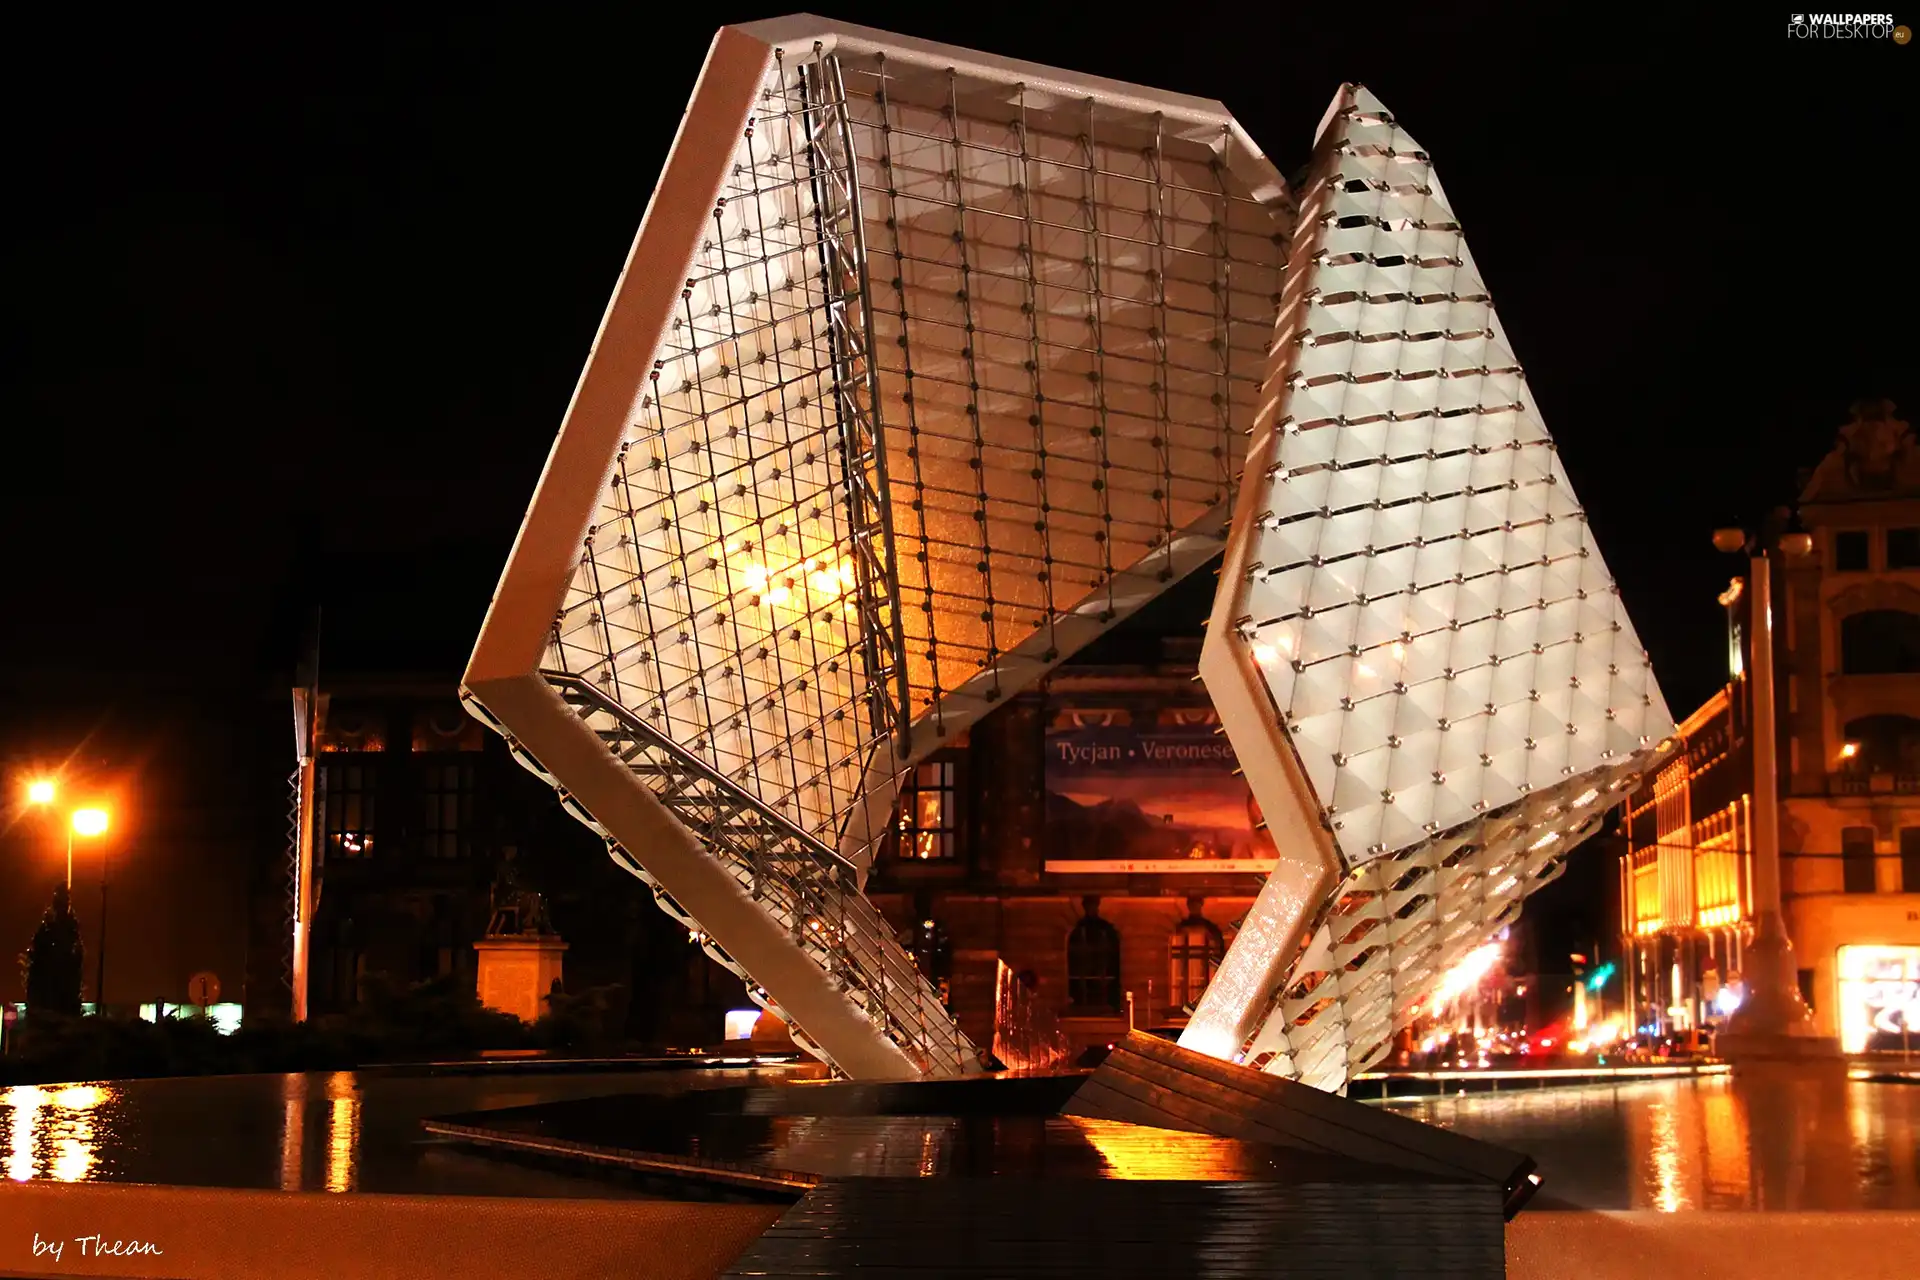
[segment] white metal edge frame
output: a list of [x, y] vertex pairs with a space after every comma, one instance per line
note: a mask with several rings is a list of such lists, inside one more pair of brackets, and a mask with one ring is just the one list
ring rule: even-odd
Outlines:
[[[700, 839], [643, 784], [540, 668], [601, 493], [615, 470], [630, 408], [648, 375], [729, 167], [740, 130], [749, 121], [780, 41], [806, 40], [810, 54], [820, 58], [838, 41], [1007, 83], [1036, 85], [1084, 96], [1093, 93], [1219, 132], [1224, 160], [1257, 195], [1285, 201], [1285, 183], [1218, 104], [1085, 78], [802, 17], [718, 33], [675, 142], [489, 610], [463, 683], [470, 708], [508, 739], [519, 759], [563, 792], [571, 811], [607, 836], [616, 858], [650, 884], [676, 914], [725, 939], [726, 958], [744, 975], [767, 974], [779, 991], [751, 985], [753, 996], [807, 1032], [801, 1042], [847, 1075], [862, 1078], [905, 1078], [929, 1069], [884, 1037], [825, 970], [794, 964], [794, 940], [708, 852]], [[1116, 580], [1100, 614], [1047, 656], [1016, 649], [979, 677], [1001, 695], [1020, 689], [1211, 557], [1217, 547], [1221, 510], [1215, 508], [1149, 560]], [[875, 755], [867, 816], [891, 807], [900, 763]], [[977, 719], [996, 699], [969, 683], [947, 721]], [[914, 754], [925, 755], [939, 744], [928, 740]]]
[[[1650, 748], [1648, 736], [1671, 733], [1671, 720], [1648, 670], [1633, 720], [1640, 750], [1605, 750], [1588, 770], [1538, 790], [1522, 784], [1517, 799], [1444, 830], [1428, 822], [1429, 839], [1370, 847], [1365, 858], [1343, 855], [1329, 821], [1333, 794], [1320, 796], [1277, 708], [1248, 633], [1247, 586], [1261, 566], [1253, 563], [1282, 454], [1283, 424], [1291, 430], [1298, 366], [1310, 302], [1319, 296], [1317, 265], [1323, 257], [1324, 227], [1338, 216], [1328, 177], [1347, 131], [1344, 119], [1364, 107], [1374, 122], [1392, 120], [1363, 89], [1344, 85], [1321, 125], [1310, 183], [1302, 202], [1267, 381], [1200, 669], [1281, 856], [1181, 1039], [1187, 1047], [1336, 1089], [1386, 1052], [1392, 1033], [1409, 1021], [1444, 970], [1517, 914], [1522, 897], [1558, 875], [1567, 849], [1599, 828], [1599, 816], [1633, 784], [1645, 762], [1667, 745]], [[1608, 743], [1620, 738], [1610, 706], [1601, 734]], [[1437, 182], [1428, 177], [1430, 207], [1444, 208]], [[1623, 610], [1611, 630], [1622, 632]]]
[[885, 1039], [822, 969], [793, 963], [794, 942], [654, 794], [647, 789], [541, 674], [541, 661], [600, 495], [610, 483], [631, 408], [645, 383], [735, 154], [735, 145], [756, 105], [773, 53], [765, 43], [727, 28], [717, 35], [535, 494], [488, 612], [462, 685], [503, 733], [645, 868], [650, 878], [711, 933], [725, 937], [727, 953], [748, 973], [775, 976], [777, 1007], [817, 1045], [831, 1045], [832, 1064], [849, 1076], [872, 1079], [912, 1078], [921, 1071], [900, 1047]]

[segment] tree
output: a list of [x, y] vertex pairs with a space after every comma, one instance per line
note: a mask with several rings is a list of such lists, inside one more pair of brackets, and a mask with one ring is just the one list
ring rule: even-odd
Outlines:
[[37, 928], [27, 951], [21, 957], [28, 1011], [75, 1015], [81, 1012], [84, 951], [79, 924], [72, 911], [67, 887], [63, 883], [54, 889], [52, 903]]

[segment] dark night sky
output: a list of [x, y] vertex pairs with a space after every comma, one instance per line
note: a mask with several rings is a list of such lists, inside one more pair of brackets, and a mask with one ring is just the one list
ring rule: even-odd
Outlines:
[[[10, 48], [7, 395], [0, 473], [0, 766], [68, 747], [89, 726], [103, 768], [118, 768], [156, 718], [283, 690], [300, 604], [323, 599], [332, 666], [459, 669], [716, 26], [779, 11], [628, 4], [605, 16], [556, 5], [396, 19], [334, 6], [283, 13], [162, 10], [42, 30]], [[1315, 124], [1342, 79], [1367, 82], [1431, 151], [1677, 715], [1724, 678], [1716, 594], [1737, 566], [1710, 550], [1709, 531], [1790, 498], [1796, 470], [1817, 462], [1856, 396], [1915, 402], [1915, 91], [1920, 49], [1888, 42], [1789, 44], [1782, 13], [1711, 19], [1680, 5], [1607, 10], [1561, 24], [1488, 5], [1177, 5], [1177, 17], [1134, 28], [1110, 10], [1025, 5], [820, 6], [856, 22], [1224, 100], [1285, 173], [1304, 163]], [[222, 766], [280, 777], [287, 766], [278, 729], [265, 760], [248, 747]]]

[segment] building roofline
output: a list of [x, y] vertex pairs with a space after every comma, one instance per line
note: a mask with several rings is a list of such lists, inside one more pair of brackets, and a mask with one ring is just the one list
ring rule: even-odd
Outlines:
[[1730, 708], [1730, 695], [1731, 685], [1724, 685], [1676, 727], [1676, 734], [1683, 739], [1689, 738], [1705, 726], [1712, 718], [1725, 712]]

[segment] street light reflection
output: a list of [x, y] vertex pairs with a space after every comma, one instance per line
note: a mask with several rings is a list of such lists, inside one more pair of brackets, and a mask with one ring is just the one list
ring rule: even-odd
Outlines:
[[1666, 1100], [1651, 1105], [1652, 1138], [1650, 1154], [1654, 1176], [1654, 1209], [1664, 1213], [1674, 1213], [1690, 1206], [1682, 1186], [1682, 1154], [1675, 1108]]
[[24, 1182], [40, 1178], [70, 1182], [87, 1181], [98, 1164], [95, 1113], [114, 1098], [113, 1089], [95, 1085], [72, 1085], [50, 1090], [25, 1084], [0, 1091], [0, 1113], [4, 1113], [8, 1130], [6, 1175], [9, 1180]]
[[357, 1186], [361, 1099], [353, 1072], [334, 1072], [328, 1079], [327, 1092], [330, 1103], [327, 1155], [326, 1190], [330, 1192], [350, 1192]]

